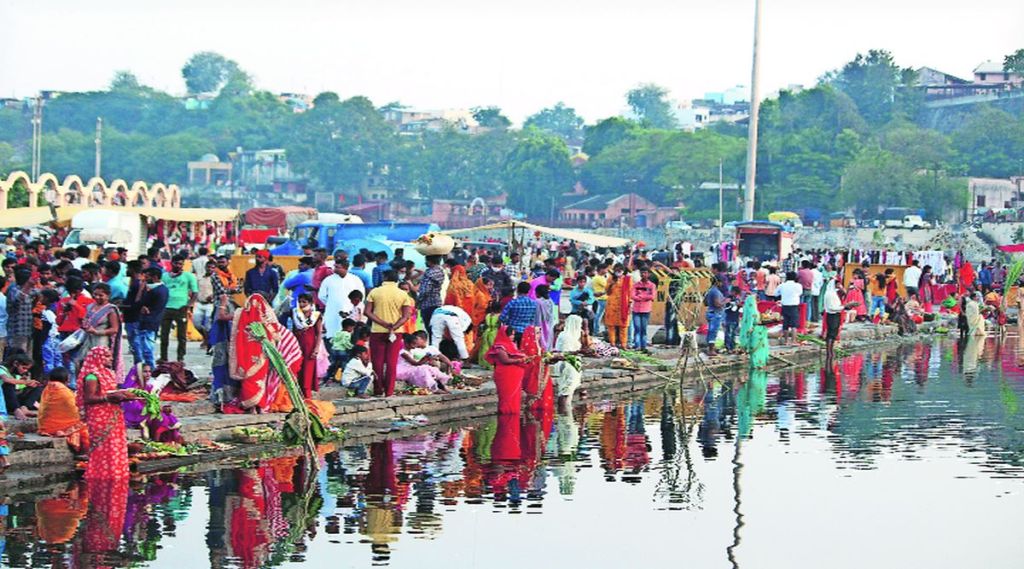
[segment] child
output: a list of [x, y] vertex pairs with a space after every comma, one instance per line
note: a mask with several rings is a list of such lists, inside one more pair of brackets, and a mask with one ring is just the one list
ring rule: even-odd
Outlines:
[[499, 325], [499, 319], [502, 308], [500, 302], [492, 301], [487, 307], [486, 314], [479, 331], [480, 335], [478, 354], [478, 364], [487, 369], [493, 369], [493, 366], [485, 360], [485, 356], [494, 343]]
[[445, 385], [450, 380], [449, 376], [433, 365], [440, 356], [429, 354], [423, 351], [427, 345], [427, 335], [423, 331], [412, 334], [405, 334], [404, 339], [404, 349], [400, 351], [397, 369], [397, 379], [403, 381], [414, 387], [420, 387], [435, 391], [447, 392]]
[[344, 318], [349, 318], [358, 323], [363, 323], [367, 320], [364, 313], [364, 306], [363, 302], [364, 298], [363, 292], [359, 290], [352, 290], [348, 296], [349, 300], [354, 308], [346, 314], [342, 312], [341, 316]]
[[740, 301], [741, 289], [737, 286], [733, 286], [729, 295], [726, 300], [725, 311], [724, 331], [725, 337], [725, 347], [727, 352], [731, 352], [735, 351], [735, 340], [740, 321], [740, 313], [741, 305]]
[[339, 369], [344, 369], [351, 357], [349, 352], [353, 347], [352, 337], [357, 325], [356, 321], [350, 318], [345, 318], [342, 322], [342, 329], [336, 333], [330, 342], [330, 366], [325, 377], [329, 380], [334, 378]]
[[357, 397], [364, 398], [368, 397], [367, 392], [368, 388], [374, 380], [374, 372], [370, 364], [370, 354], [368, 349], [363, 346], [357, 345], [351, 347], [349, 352], [351, 357], [345, 366], [342, 376], [341, 381], [342, 386], [355, 391]]
[[[42, 328], [41, 335], [44, 339], [41, 348], [41, 355], [44, 374], [48, 374], [56, 368], [62, 367], [63, 363], [62, 355], [59, 350], [59, 334], [56, 319], [56, 308], [60, 298], [58, 293], [52, 289], [43, 289], [40, 293], [40, 299], [44, 306], [41, 316], [41, 324]], [[68, 386], [73, 390], [76, 386], [73, 377]]]

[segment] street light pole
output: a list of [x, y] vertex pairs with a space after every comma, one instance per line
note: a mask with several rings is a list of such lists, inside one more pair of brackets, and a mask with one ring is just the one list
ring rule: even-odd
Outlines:
[[723, 176], [724, 159], [720, 158], [719, 177], [719, 213], [718, 236], [718, 241], [722, 243], [723, 233], [723, 184], [724, 174]]
[[99, 178], [101, 177], [102, 149], [102, 131], [103, 119], [98, 116], [96, 124], [95, 149], [95, 162], [94, 177]]
[[32, 175], [33, 181], [37, 181], [41, 174], [42, 118], [42, 106], [43, 102], [41, 97], [36, 97], [34, 104], [32, 123], [33, 127], [32, 162]]
[[755, 0], [755, 21], [751, 88], [746, 179], [744, 206], [744, 221], [753, 221], [755, 200], [755, 184], [757, 169], [756, 158], [757, 160], [759, 104], [759, 48], [761, 29], [761, 22], [762, 0]]

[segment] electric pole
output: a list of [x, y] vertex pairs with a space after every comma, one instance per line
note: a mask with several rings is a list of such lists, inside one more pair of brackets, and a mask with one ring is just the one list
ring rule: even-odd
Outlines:
[[755, 0], [755, 17], [752, 72], [748, 140], [746, 182], [743, 219], [750, 222], [754, 216], [755, 194], [755, 184], [757, 169], [758, 126], [759, 112], [759, 46], [761, 30], [761, 22], [762, 0]]
[[33, 129], [32, 140], [32, 170], [31, 174], [33, 182], [38, 181], [41, 174], [42, 116], [42, 107], [43, 103], [42, 98], [37, 96], [34, 102], [32, 122]]
[[102, 152], [102, 131], [103, 119], [98, 116], [96, 124], [95, 147], [95, 166], [94, 177], [99, 178], [101, 177]]

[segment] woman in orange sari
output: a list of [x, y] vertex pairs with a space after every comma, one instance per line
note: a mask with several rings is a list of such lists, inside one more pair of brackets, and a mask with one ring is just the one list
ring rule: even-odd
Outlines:
[[631, 279], [621, 264], [617, 264], [607, 286], [607, 298], [604, 319], [604, 323], [608, 330], [608, 343], [625, 350], [627, 331], [631, 315], [630, 308], [630, 300], [632, 289]]
[[471, 346], [467, 346], [471, 355], [470, 361], [477, 361], [480, 347], [482, 342], [478, 340], [481, 333], [480, 331], [487, 315], [487, 308], [491, 302], [493, 289], [493, 282], [488, 278], [481, 276], [476, 282], [474, 286], [472, 310], [467, 311], [471, 318], [473, 325], [472, 335], [474, 340]]
[[[454, 265], [451, 270], [450, 280], [444, 304], [458, 307], [472, 317], [476, 303], [476, 295], [477, 287], [468, 277], [465, 267], [461, 265]], [[467, 349], [472, 353], [476, 346], [475, 337], [476, 325], [472, 330], [466, 333], [464, 337]]]
[[57, 368], [50, 372], [48, 382], [42, 393], [38, 410], [38, 433], [44, 436], [65, 438], [70, 449], [77, 454], [83, 452], [88, 446], [88, 430], [85, 423], [81, 420], [79, 410], [74, 392], [67, 387], [68, 373], [64, 368]]

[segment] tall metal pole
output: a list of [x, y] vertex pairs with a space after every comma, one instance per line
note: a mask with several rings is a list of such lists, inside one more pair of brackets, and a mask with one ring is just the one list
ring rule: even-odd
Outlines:
[[32, 166], [32, 175], [33, 181], [37, 181], [41, 174], [41, 157], [42, 135], [42, 97], [37, 97], [34, 102], [33, 117], [32, 119], [33, 129]]
[[724, 165], [724, 159], [720, 158], [719, 177], [719, 207], [718, 240], [721, 244], [723, 236], [723, 183], [724, 177], [723, 173]]
[[750, 106], [745, 197], [744, 202], [744, 221], [751, 221], [754, 216], [755, 194], [755, 184], [757, 169], [756, 165], [758, 141], [759, 98], [759, 47], [761, 28], [761, 22], [762, 0], [755, 0], [755, 21]]
[[95, 166], [94, 177], [99, 178], [101, 177], [102, 149], [102, 131], [103, 119], [98, 116], [96, 124], [95, 149]]

